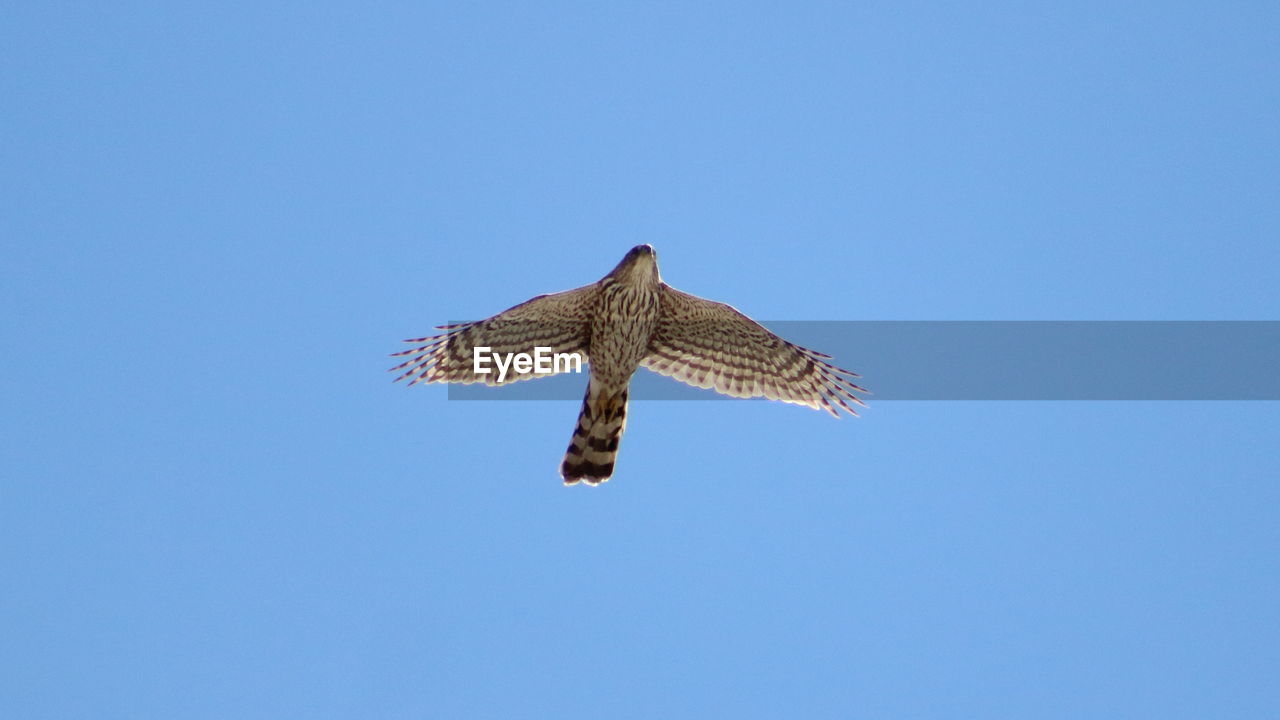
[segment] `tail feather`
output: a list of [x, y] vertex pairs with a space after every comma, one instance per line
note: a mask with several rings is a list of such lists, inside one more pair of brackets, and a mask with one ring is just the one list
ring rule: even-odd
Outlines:
[[566, 485], [584, 481], [591, 485], [596, 485], [609, 479], [613, 472], [619, 444], [625, 427], [628, 398], [628, 390], [625, 386], [621, 391], [609, 391], [602, 389], [594, 381], [589, 384], [580, 415], [560, 470]]

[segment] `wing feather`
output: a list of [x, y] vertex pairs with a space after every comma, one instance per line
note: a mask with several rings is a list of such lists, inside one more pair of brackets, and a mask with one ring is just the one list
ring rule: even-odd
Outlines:
[[690, 385], [741, 398], [762, 397], [824, 410], [838, 417], [840, 408], [856, 416], [853, 404], [866, 405], [855, 393], [868, 392], [851, 381], [858, 376], [829, 362], [830, 356], [791, 343], [771, 332], [731, 306], [682, 292], [663, 284], [661, 299], [662, 315], [642, 367]]
[[490, 347], [490, 352], [505, 356], [509, 353], [533, 353], [536, 347], [545, 347], [556, 353], [578, 353], [586, 364], [590, 314], [598, 298], [597, 284], [567, 291], [538, 296], [489, 318], [479, 321], [438, 326], [443, 334], [407, 340], [415, 346], [392, 355], [408, 359], [390, 370], [401, 372], [396, 381], [410, 379], [409, 385], [436, 382], [497, 385], [548, 375], [529, 372], [518, 374], [513, 366], [508, 369], [503, 382], [499, 384], [496, 369], [490, 362], [491, 373], [479, 374], [474, 371], [474, 347]]

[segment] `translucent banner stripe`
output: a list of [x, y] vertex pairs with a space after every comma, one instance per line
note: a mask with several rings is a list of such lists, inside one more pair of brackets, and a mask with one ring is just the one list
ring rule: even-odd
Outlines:
[[[872, 392], [867, 402], [906, 400], [1280, 400], [1280, 321], [775, 321], [762, 324], [792, 342], [834, 356], [836, 364], [862, 374], [861, 384]], [[585, 372], [532, 380], [499, 387], [449, 385], [448, 397], [459, 400], [581, 400], [586, 381]], [[640, 370], [632, 381], [632, 400], [711, 400], [728, 398]]]

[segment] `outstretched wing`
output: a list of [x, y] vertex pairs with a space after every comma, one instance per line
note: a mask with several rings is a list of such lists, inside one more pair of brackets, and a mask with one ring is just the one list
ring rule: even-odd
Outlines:
[[825, 410], [838, 417], [837, 406], [857, 415], [850, 402], [866, 406], [854, 393], [867, 391], [851, 382], [857, 375], [827, 362], [829, 356], [798, 346], [782, 339], [731, 306], [691, 295], [662, 284], [661, 319], [641, 366], [684, 383], [735, 397], [763, 397]]
[[496, 385], [548, 375], [544, 373], [516, 372], [514, 365], [509, 367], [501, 384], [494, 362], [489, 362], [490, 373], [476, 374], [473, 355], [475, 347], [489, 347], [490, 353], [505, 357], [512, 353], [533, 353], [537, 347], [549, 348], [551, 353], [578, 353], [586, 363], [590, 314], [596, 303], [598, 288], [594, 284], [572, 290], [539, 296], [487, 319], [475, 322], [437, 326], [445, 333], [435, 336], [406, 340], [416, 346], [392, 356], [407, 356], [407, 360], [390, 370], [403, 372], [395, 380], [412, 378], [409, 384], [437, 382]]

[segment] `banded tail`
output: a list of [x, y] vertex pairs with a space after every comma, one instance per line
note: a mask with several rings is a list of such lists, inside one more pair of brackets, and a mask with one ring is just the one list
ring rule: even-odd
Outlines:
[[628, 388], [613, 392], [603, 390], [593, 379], [589, 384], [575, 430], [562, 464], [561, 473], [567, 486], [582, 480], [593, 486], [605, 481], [613, 474], [620, 439], [625, 428], [628, 397]]

